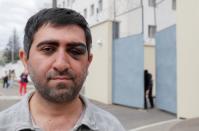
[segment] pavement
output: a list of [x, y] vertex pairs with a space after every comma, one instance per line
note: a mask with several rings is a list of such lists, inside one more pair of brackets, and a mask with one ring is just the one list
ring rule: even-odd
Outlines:
[[[177, 119], [176, 115], [155, 108], [146, 110], [133, 108], [124, 106], [111, 104], [109, 105], [105, 104], [92, 100], [91, 100], [93, 103], [116, 116], [123, 125], [127, 131], [178, 131], [183, 131], [187, 130], [190, 131], [194, 131], [199, 130], [199, 117], [198, 119], [194, 119], [186, 120]], [[19, 96], [18, 91], [18, 86], [17, 84], [12, 88], [2, 88], [2, 86], [0, 86], [0, 111], [1, 111], [9, 107], [19, 101], [22, 97], [23, 96]], [[27, 91], [34, 90], [34, 88], [32, 85], [28, 85], [27, 90]], [[190, 127], [191, 124], [191, 129]]]

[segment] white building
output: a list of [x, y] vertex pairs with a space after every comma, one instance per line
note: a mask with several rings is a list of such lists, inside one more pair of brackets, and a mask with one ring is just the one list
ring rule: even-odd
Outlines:
[[[81, 13], [87, 20], [90, 26], [93, 35], [94, 57], [96, 58], [91, 66], [91, 69], [89, 74], [88, 81], [93, 81], [86, 83], [87, 89], [86, 87], [85, 94], [91, 98], [105, 103], [112, 103], [112, 78], [114, 77], [112, 71], [112, 53], [113, 41], [111, 38], [112, 33], [116, 33], [118, 36], [118, 38], [125, 38], [125, 37], [139, 34], [143, 34], [144, 56], [144, 68], [149, 69], [152, 73], [155, 79], [157, 72], [156, 64], [157, 56], [155, 49], [156, 44], [156, 33], [159, 35], [160, 32], [166, 33], [167, 29], [170, 29], [172, 26], [175, 30], [176, 21], [176, 0], [84, 0], [86, 1], [78, 0], [58, 0], [58, 6], [60, 7], [71, 8]], [[115, 21], [119, 23], [116, 32], [112, 32], [112, 22]], [[178, 108], [183, 105], [181, 105], [179, 100], [174, 100], [178, 102], [177, 113], [183, 112]], [[179, 91], [175, 94], [179, 97]], [[175, 47], [175, 40], [171, 42], [173, 43]], [[165, 63], [169, 63], [167, 60]], [[167, 76], [170, 73], [166, 73]], [[157, 59], [160, 60], [161, 58]]]
[[197, 58], [199, 55], [198, 48], [199, 50], [199, 39], [198, 35], [199, 31], [198, 29], [199, 25], [199, 16], [197, 12], [199, 11], [199, 1], [197, 0], [188, 1], [184, 1], [178, 0], [177, 5], [177, 10], [178, 8], [177, 15], [177, 68], [177, 97], [178, 117], [186, 118], [199, 117], [199, 105], [198, 101], [199, 97], [198, 98], [199, 86], [198, 78], [199, 70], [199, 62]]
[[[61, 7], [71, 8], [76, 10], [82, 14], [86, 18], [88, 22], [91, 27], [105, 21], [117, 21], [118, 23], [116, 30], [113, 32], [115, 36], [120, 38], [138, 34], [143, 33], [144, 37], [144, 45], [145, 43], [144, 52], [144, 68], [149, 70], [153, 75], [155, 80], [156, 73], [155, 68], [155, 41], [154, 37], [156, 32], [175, 24], [176, 22], [175, 13], [176, 15], [176, 0], [88, 0], [84, 1], [80, 0], [58, 0], [58, 6]], [[155, 95], [155, 89], [154, 92]]]
[[86, 1], [78, 0], [58, 0], [58, 6], [61, 7], [71, 8], [74, 9], [82, 14], [87, 20], [90, 26], [91, 26], [95, 25], [104, 21], [112, 20], [119, 22], [119, 37], [124, 37], [137, 34], [144, 32], [144, 37], [145, 43], [152, 42], [154, 43], [154, 38], [155, 32], [168, 27], [169, 26], [175, 24], [176, 20], [175, 18], [176, 0], [84, 0]]

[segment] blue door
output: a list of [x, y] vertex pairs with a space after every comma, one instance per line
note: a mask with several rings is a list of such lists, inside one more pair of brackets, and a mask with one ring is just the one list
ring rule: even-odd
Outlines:
[[156, 36], [156, 79], [156, 106], [161, 109], [174, 113], [176, 113], [176, 67], [176, 26], [174, 25], [157, 33]]
[[144, 89], [143, 85], [144, 77], [144, 48], [143, 35], [138, 34], [140, 35], [136, 35], [118, 39], [114, 40], [113, 45], [113, 71], [113, 88], [112, 93], [113, 103], [127, 106], [134, 107], [143, 108], [144, 104]]

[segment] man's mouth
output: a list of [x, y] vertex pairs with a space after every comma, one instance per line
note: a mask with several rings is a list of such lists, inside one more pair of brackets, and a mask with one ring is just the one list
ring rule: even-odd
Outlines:
[[71, 71], [63, 72], [63, 73], [52, 71], [50, 72], [48, 72], [47, 75], [47, 80], [71, 80], [75, 79], [75, 74]]
[[72, 78], [64, 76], [59, 76], [51, 78], [51, 80], [71, 80]]

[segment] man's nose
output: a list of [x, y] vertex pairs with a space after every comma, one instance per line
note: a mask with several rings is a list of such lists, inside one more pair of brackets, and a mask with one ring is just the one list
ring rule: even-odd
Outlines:
[[53, 65], [53, 69], [59, 72], [62, 72], [68, 70], [70, 67], [69, 58], [68, 54], [64, 51], [61, 51], [57, 52], [57, 54], [55, 58], [55, 61]]

